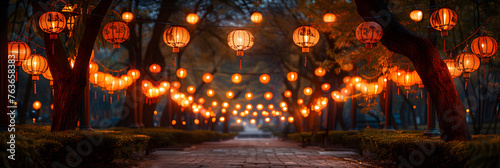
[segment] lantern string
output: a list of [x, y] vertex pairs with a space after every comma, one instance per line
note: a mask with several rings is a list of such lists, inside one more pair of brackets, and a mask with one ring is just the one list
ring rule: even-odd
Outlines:
[[97, 63], [102, 67], [103, 67], [104, 71], [110, 72], [113, 73], [118, 73], [128, 70], [128, 68], [132, 65], [127, 65], [127, 66], [121, 69], [115, 70], [110, 69], [108, 68], [99, 61], [98, 59], [94, 58], [94, 61]]
[[[14, 30], [17, 32], [17, 37], [19, 40], [19, 34], [23, 36], [24, 38], [37, 47], [38, 47], [45, 50], [45, 48], [40, 46], [41, 45], [35, 44], [37, 43], [31, 42], [33, 41], [18, 30], [9, 22], [8, 22], [9, 24], [12, 28]], [[36, 48], [35, 49], [36, 51]]]
[[476, 34], [480, 31], [483, 26], [488, 22], [491, 17], [490, 15], [478, 28], [477, 30], [462, 42], [454, 47], [451, 48], [447, 50], [445, 48], [444, 52], [456, 50], [455, 49], [458, 47], [464, 44], [465, 43]]

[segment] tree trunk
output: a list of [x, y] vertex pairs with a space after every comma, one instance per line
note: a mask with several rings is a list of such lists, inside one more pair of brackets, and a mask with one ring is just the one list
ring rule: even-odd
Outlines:
[[382, 44], [387, 47], [390, 51], [403, 55], [409, 58], [413, 64], [417, 72], [430, 93], [433, 103], [438, 104], [437, 109], [437, 113], [439, 124], [441, 131], [441, 139], [446, 141], [461, 140], [470, 140], [471, 138], [465, 116], [465, 110], [459, 97], [450, 74], [446, 65], [440, 58], [437, 50], [429, 40], [418, 36], [403, 26], [399, 22], [390, 12], [383, 0], [355, 0], [359, 16], [365, 17], [364, 21], [374, 21], [378, 23], [382, 26], [384, 34], [381, 40]]
[[[50, 34], [46, 33], [44, 35], [44, 41], [46, 48], [46, 52], [48, 64], [54, 79], [54, 101], [53, 105], [54, 107], [52, 119], [52, 124], [51, 131], [57, 131], [72, 130], [77, 127], [78, 119], [78, 109], [83, 96], [86, 84], [86, 75], [88, 72], [88, 66], [93, 47], [103, 19], [101, 16], [105, 15], [113, 0], [102, 0], [87, 18], [86, 26], [78, 51], [79, 51], [75, 61], [75, 65], [73, 69], [71, 69], [67, 61], [67, 54], [60, 39], [50, 40]], [[41, 14], [43, 10], [39, 3], [33, 2], [34, 9], [34, 13]], [[35, 19], [35, 23], [39, 22]], [[39, 18], [36, 16], [33, 18]]]

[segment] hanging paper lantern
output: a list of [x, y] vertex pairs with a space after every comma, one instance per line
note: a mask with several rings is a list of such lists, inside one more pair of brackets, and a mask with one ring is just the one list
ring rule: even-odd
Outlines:
[[[252, 34], [248, 31], [243, 29], [237, 29], [239, 30], [235, 30], [229, 33], [227, 40], [229, 47], [237, 51], [237, 56], [244, 56], [243, 55], [243, 51], [249, 49], [253, 46], [254, 42], [254, 38]], [[240, 58], [240, 70], [241, 68], [241, 57]]]
[[57, 39], [58, 37], [58, 33], [62, 32], [66, 26], [66, 19], [64, 15], [58, 12], [47, 12], [43, 14], [42, 14], [39, 19], [39, 23], [40, 29], [45, 32], [50, 34], [50, 39]]
[[293, 34], [293, 39], [294, 43], [300, 47], [302, 47], [302, 52], [309, 52], [309, 48], [317, 44], [319, 40], [320, 36], [318, 31], [314, 28], [310, 26], [303, 26], [296, 28]]
[[498, 46], [496, 41], [494, 38], [487, 36], [481, 36], [474, 39], [471, 44], [471, 49], [472, 53], [473, 53], [480, 57], [482, 62], [483, 61], [488, 62], [491, 56], [492, 56], [497, 52]]
[[137, 80], [140, 76], [140, 71], [136, 69], [131, 69], [127, 71], [127, 74], [132, 77], [133, 80]]
[[78, 16], [74, 16], [70, 15], [71, 16], [68, 16], [66, 24], [66, 29], [67, 29], [69, 33], [68, 36], [71, 37], [72, 33], [72, 31], [74, 27], [77, 17]]
[[131, 76], [125, 74], [121, 76], [120, 75], [120, 79], [122, 79], [125, 83], [126, 87], [130, 86], [134, 81]]
[[41, 102], [39, 101], [35, 101], [32, 106], [33, 106], [34, 111], [35, 110], [39, 110], [41, 107]]
[[90, 61], [89, 64], [89, 72], [87, 73], [92, 74], [97, 72], [99, 67], [98, 67], [97, 63], [93, 62], [95, 61]]
[[187, 92], [192, 94], [193, 93], [195, 92], [196, 88], [193, 86], [188, 86], [187, 88]]
[[48, 84], [53, 85], [53, 77], [49, 69], [47, 69], [43, 74], [42, 72], [42, 76], [48, 80], [51, 82]]
[[274, 110], [274, 105], [273, 104], [269, 104], [268, 107], [269, 110]]
[[205, 103], [205, 99], [203, 98], [199, 98], [198, 101], [199, 104], [204, 104]]
[[347, 96], [349, 96], [351, 94], [351, 90], [348, 88], [343, 88], [340, 90], [340, 94]]
[[179, 89], [181, 86], [180, 82], [178, 81], [173, 81], [171, 84], [174, 89]]
[[442, 8], [433, 12], [430, 18], [430, 23], [433, 28], [439, 31], [441, 31], [441, 36], [447, 36], [448, 34], [448, 30], [452, 29], [456, 24], [458, 19], [457, 20], [457, 15], [453, 10], [446, 8]]
[[270, 92], [266, 92], [264, 95], [264, 98], [267, 100], [271, 100], [273, 96], [274, 95]]
[[109, 23], [103, 28], [102, 33], [102, 34], [105, 40], [111, 43], [112, 43], [114, 48], [120, 48], [120, 43], [122, 43], [127, 40], [130, 34], [130, 32], [129, 28], [124, 22], [118, 21], [114, 21]]
[[241, 105], [237, 103], [236, 105], [235, 103], [235, 108], [236, 110], [240, 110], [241, 109]]
[[228, 99], [232, 99], [234, 96], [234, 92], [230, 91], [228, 91], [226, 92], [226, 96]]
[[306, 88], [305, 87], [303, 91], [304, 95], [308, 96], [312, 94], [313, 90], [311, 89], [313, 88], [307, 87]]
[[242, 80], [242, 76], [240, 74], [236, 73], [232, 75], [231, 79], [233, 83], [237, 84], [241, 82]]
[[270, 76], [267, 74], [262, 74], [259, 79], [262, 84], [267, 84], [270, 80]]
[[297, 103], [298, 105], [302, 105], [304, 102], [304, 100], [300, 98], [298, 100], [297, 98]]
[[293, 71], [289, 72], [287, 74], [287, 79], [291, 82], [293, 82], [297, 80], [298, 78], [298, 73]]
[[213, 78], [212, 74], [208, 73], [205, 73], [202, 77], [203, 82], [208, 83], [210, 83], [213, 79]]
[[446, 60], [442, 60], [445, 62], [452, 77], [452, 78], [456, 78], [460, 76], [462, 73], [462, 72], [459, 68], [458, 70], [457, 64], [455, 59], [444, 59]]
[[421, 10], [414, 10], [410, 13], [410, 17], [413, 21], [418, 22], [422, 20], [423, 18], [423, 14]]
[[330, 84], [328, 83], [324, 83], [321, 85], [321, 89], [324, 91], [328, 91], [330, 88]]
[[256, 108], [258, 109], [256, 110], [261, 110], [265, 107], [261, 104], [257, 104]]
[[212, 89], [208, 89], [207, 92], [207, 96], [212, 97], [215, 95], [215, 91]]
[[387, 83], [388, 80], [386, 76], [384, 75], [382, 76], [380, 76], [377, 81], [378, 82], [380, 86], [385, 87]]
[[167, 81], [162, 81], [159, 86], [160, 87], [161, 87], [166, 90], [170, 89], [170, 83]]
[[128, 12], [123, 12], [122, 15], [122, 19], [124, 22], [128, 22], [127, 23], [132, 21], [134, 17], [133, 13], [126, 11]]
[[405, 73], [399, 76], [398, 81], [399, 84], [405, 87], [406, 90], [409, 90], [411, 86], [415, 84], [410, 71], [405, 71]]
[[419, 88], [423, 88], [424, 86], [422, 81], [420, 77], [417, 72], [418, 71], [413, 71], [409, 74], [412, 74], [410, 75], [413, 79], [413, 82], [418, 85]]
[[163, 35], [164, 42], [169, 46], [174, 48], [173, 49], [172, 52], [174, 53], [178, 53], [180, 47], [183, 47], [187, 45], [190, 39], [190, 35], [187, 29], [184, 28], [179, 26], [172, 26], [165, 31]]
[[39, 54], [32, 54], [31, 56], [24, 61], [22, 65], [22, 69], [27, 73], [32, 75], [32, 79], [35, 80], [39, 80], [38, 74], [39, 75], [40, 75], [45, 72], [48, 68], [47, 60], [44, 57]]
[[382, 38], [383, 34], [383, 30], [381, 26], [378, 23], [370, 21], [368, 22], [361, 23], [357, 28], [356, 31], [356, 36], [359, 41], [366, 44], [365, 48], [372, 48], [372, 44], [377, 42]]
[[383, 87], [382, 87], [377, 83], [371, 83], [367, 85], [368, 93], [370, 95], [375, 95], [379, 94], [383, 91]]
[[390, 76], [392, 81], [396, 82], [398, 86], [400, 85], [399, 80], [400, 77], [406, 73], [406, 71], [399, 69], [400, 70], [396, 70], [396, 71], [391, 73]]
[[30, 56], [31, 52], [29, 45], [19, 40], [17, 40], [8, 43], [8, 55], [14, 55], [15, 57], [15, 66], [20, 66], [23, 61]]
[[187, 71], [183, 68], [179, 68], [176, 72], [177, 77], [182, 79], [186, 77], [187, 75]]
[[316, 76], [321, 77], [322, 77], [326, 74], [326, 70], [324, 68], [320, 67], [316, 68], [314, 72]]
[[356, 77], [352, 77], [351, 80], [352, 83], [358, 83], [362, 81], [362, 78], [358, 76], [354, 76]]
[[293, 123], [294, 121], [294, 119], [291, 115], [289, 118], [288, 116], [288, 121], [289, 123]]
[[212, 101], [212, 105], [211, 103], [212, 107], [217, 107], [218, 103], [217, 101]]
[[330, 13], [326, 13], [325, 15], [324, 13], [323, 20], [323, 21], [327, 23], [331, 23], [336, 21], [336, 16], [334, 14]]
[[284, 93], [284, 96], [288, 98], [292, 96], [292, 92], [290, 90], [286, 90]]
[[258, 12], [254, 12], [254, 14], [253, 12], [250, 18], [253, 23], [258, 24], [263, 20], [263, 18], [262, 14]]
[[[254, 107], [250, 104], [247, 104], [246, 107], [247, 110], [250, 110]], [[248, 113], [246, 110], [245, 113]]]
[[251, 100], [253, 98], [253, 94], [251, 92], [247, 92], [245, 95], [245, 97], [247, 100]]
[[470, 52], [465, 52], [457, 56], [456, 60], [457, 62], [457, 68], [463, 73], [463, 77], [465, 78], [469, 78], [470, 77], [470, 73], [475, 71], [479, 68], [480, 64], [480, 61], [478, 57], [474, 54]]
[[190, 24], [196, 24], [199, 20], [199, 18], [197, 14], [195, 13], [189, 13], [186, 17], [186, 21]]
[[155, 75], [160, 72], [161, 72], [161, 66], [155, 63], [151, 64], [149, 67], [149, 71]]
[[343, 82], [346, 84], [350, 84], [351, 82], [351, 77], [350, 76], [346, 76], [343, 78]]
[[352, 63], [347, 63], [349, 64], [345, 64], [341, 65], [341, 69], [344, 71], [348, 72], [352, 70], [354, 68]]

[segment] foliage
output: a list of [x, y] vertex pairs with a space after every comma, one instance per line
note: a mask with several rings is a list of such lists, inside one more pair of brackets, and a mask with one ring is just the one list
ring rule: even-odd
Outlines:
[[[395, 131], [395, 132], [371, 129], [365, 129], [361, 132], [355, 131], [333, 131], [329, 132], [328, 139], [329, 143], [341, 145], [356, 149], [360, 151], [372, 153], [376, 154], [380, 159], [389, 161], [398, 165], [410, 164], [414, 167], [464, 167], [464, 165], [478, 167], [497, 167], [500, 163], [500, 136], [496, 135], [487, 135], [473, 136], [472, 140], [467, 142], [460, 142], [456, 141], [448, 142], [444, 142], [437, 137], [433, 138], [427, 138], [422, 135], [423, 131]], [[302, 135], [310, 135], [310, 132], [289, 134], [288, 138], [297, 142], [302, 142]], [[321, 134], [316, 134], [311, 139], [311, 143], [322, 143]], [[424, 156], [420, 159], [417, 155]]]

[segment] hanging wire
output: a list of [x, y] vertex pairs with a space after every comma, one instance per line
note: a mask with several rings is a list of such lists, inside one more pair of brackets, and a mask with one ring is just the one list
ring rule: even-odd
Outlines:
[[485, 20], [486, 21], [482, 23], [476, 31], [462, 42], [456, 46], [450, 49], [446, 50], [444, 50], [445, 53], [449, 51], [452, 51], [458, 47], [464, 44], [465, 43], [476, 34], [477, 34], [482, 27], [488, 22], [489, 18], [491, 18], [491, 16], [490, 16]]
[[[13, 30], [15, 30], [18, 34], [16, 35], [18, 38], [19, 40], [19, 34], [23, 36], [24, 38], [34, 45], [36, 46], [34, 47], [38, 47], [45, 50], [45, 48], [40, 46], [41, 45], [35, 44], [37, 43], [32, 42], [32, 40], [19, 31], [9, 22], [8, 22], [10, 26], [11, 26]], [[35, 49], [36, 51], [36, 48]]]

